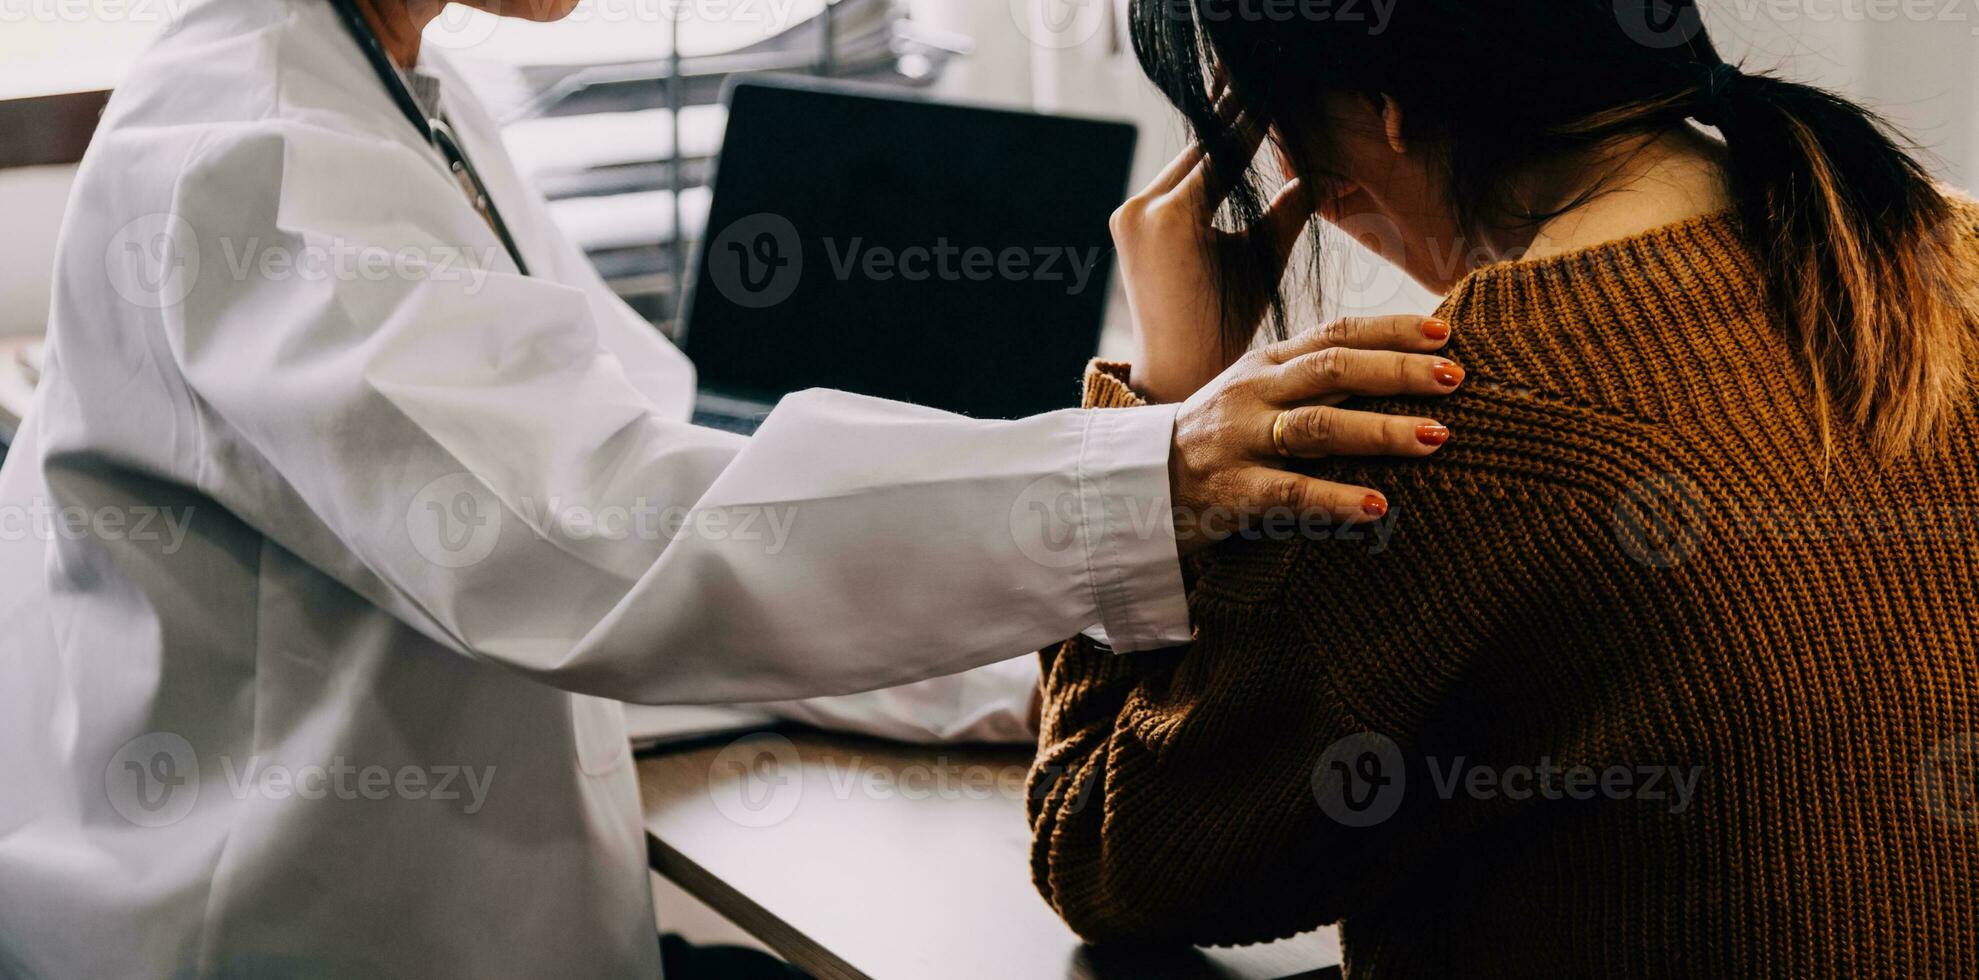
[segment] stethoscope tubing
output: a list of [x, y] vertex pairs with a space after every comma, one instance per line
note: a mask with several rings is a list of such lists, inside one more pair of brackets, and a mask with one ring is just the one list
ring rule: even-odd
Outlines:
[[489, 223], [521, 274], [528, 275], [528, 267], [498, 208], [472, 163], [445, 125], [427, 117], [412, 94], [408, 83], [352, 0], [330, 0], [366, 58], [375, 74], [401, 112], [434, 150], [439, 152], [450, 168], [464, 175], [486, 213]]

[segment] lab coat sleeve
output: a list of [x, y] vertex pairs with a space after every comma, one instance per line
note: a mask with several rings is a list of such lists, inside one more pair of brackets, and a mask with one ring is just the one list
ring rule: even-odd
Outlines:
[[779, 718], [833, 731], [846, 731], [908, 743], [986, 743], [1035, 744], [1038, 736], [1033, 716], [1040, 699], [1040, 674], [1035, 656], [1025, 656], [959, 673], [926, 679], [912, 684], [836, 697], [748, 705], [752, 709]]
[[1099, 624], [1120, 651], [1172, 646], [1188, 635], [1166, 487], [1172, 408], [1059, 412], [1013, 422], [974, 421], [930, 409], [823, 390], [790, 395], [749, 441], [668, 418], [601, 342], [595, 308], [582, 290], [519, 275], [441, 169], [404, 145], [281, 120], [227, 132], [187, 155], [174, 215], [204, 269], [184, 301], [163, 310], [166, 335], [200, 422], [200, 487], [275, 541], [438, 641], [573, 691], [645, 703], [765, 701], [857, 692], [991, 664]]

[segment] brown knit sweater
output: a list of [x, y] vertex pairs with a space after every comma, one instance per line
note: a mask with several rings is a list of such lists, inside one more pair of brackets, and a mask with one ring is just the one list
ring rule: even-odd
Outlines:
[[[1719, 214], [1543, 261], [1494, 266], [1463, 281], [1442, 308], [1471, 381], [1448, 400], [1363, 405], [1437, 417], [1455, 430], [1452, 443], [1428, 461], [1328, 461], [1318, 474], [1384, 490], [1392, 502], [1389, 539], [1227, 542], [1202, 561], [1190, 593], [1197, 638], [1189, 648], [1122, 656], [1077, 639], [1046, 655], [1042, 750], [1031, 780], [1034, 880], [1047, 900], [1087, 939], [1225, 944], [1265, 941], [1340, 921], [1350, 976], [1979, 976], [1979, 416], [1964, 410], [1930, 459], [1880, 466], [1857, 435], [1841, 426], [1826, 479], [1810, 385], [1767, 306], [1733, 218]], [[1088, 372], [1088, 405], [1135, 403], [1115, 365]], [[1979, 218], [1967, 211], [1973, 253], [1979, 256]]]

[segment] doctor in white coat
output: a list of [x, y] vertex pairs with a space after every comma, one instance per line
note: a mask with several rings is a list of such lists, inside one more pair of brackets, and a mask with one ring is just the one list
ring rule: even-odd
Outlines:
[[[656, 977], [659, 970], [635, 781], [615, 699], [651, 703], [761, 701], [855, 692], [973, 668], [1094, 628], [1123, 653], [1184, 643], [1190, 632], [1171, 513], [1274, 505], [1365, 517], [1379, 497], [1283, 472], [1281, 454], [1425, 453], [1407, 437], [1416, 423], [1325, 407], [1343, 393], [1433, 392], [1434, 342], [1411, 320], [1349, 323], [1241, 358], [1184, 404], [995, 422], [822, 390], [788, 397], [752, 440], [686, 424], [695, 378], [681, 355], [610, 294], [507, 162], [494, 124], [417, 37], [439, 0], [366, 0], [364, 12], [430, 115], [449, 119], [529, 268], [523, 275], [440, 155], [401, 112], [328, 0], [212, 0], [191, 10], [134, 68], [112, 101], [81, 170], [62, 232], [47, 369], [36, 407], [0, 477], [0, 974], [9, 977]], [[1203, 207], [1202, 176], [1184, 159], [1135, 205], [1142, 216]]]

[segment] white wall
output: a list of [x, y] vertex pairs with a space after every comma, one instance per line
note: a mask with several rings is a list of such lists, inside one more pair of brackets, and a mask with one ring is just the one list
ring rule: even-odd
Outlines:
[[1824, 86], [1878, 110], [1921, 146], [1935, 174], [1958, 187], [1970, 187], [1979, 175], [1979, 125], [1975, 125], [1975, 111], [1979, 111], [1979, 7], [1961, 0], [1703, 0], [1706, 22], [1727, 59], [1740, 62], [1749, 70], [1776, 69], [1790, 77]]
[[[0, 4], [0, 99], [102, 89], [114, 85], [129, 62], [188, 0], [165, 0], [149, 3]], [[0, 237], [0, 336], [40, 333], [45, 328], [55, 236], [73, 178], [73, 166], [0, 170], [0, 226], [6, 230]]]
[[6, 234], [0, 236], [0, 337], [42, 333], [49, 302], [49, 285], [52, 274], [55, 238], [74, 173], [74, 167], [41, 167], [0, 170], [0, 215], [6, 215]]

